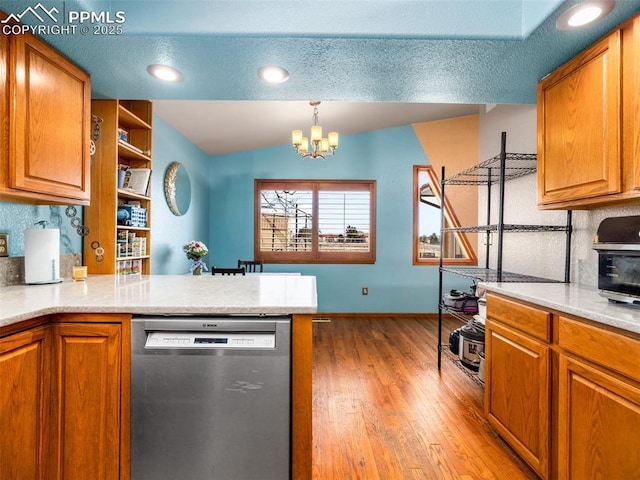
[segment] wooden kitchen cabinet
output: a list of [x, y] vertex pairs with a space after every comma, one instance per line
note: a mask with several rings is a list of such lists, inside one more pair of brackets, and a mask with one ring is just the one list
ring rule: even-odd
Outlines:
[[[9, 37], [5, 35], [0, 35], [0, 164], [3, 168], [0, 168], [0, 199], [3, 199], [3, 193], [8, 184], [9, 162], [9, 111], [10, 107], [9, 86], [9, 67], [8, 63], [9, 47]], [[4, 20], [6, 16], [5, 12], [0, 11], [0, 20]]]
[[640, 128], [638, 124], [639, 101], [638, 86], [640, 46], [640, 16], [636, 16], [540, 81], [538, 87], [538, 207], [542, 209], [588, 209], [611, 205], [636, 204], [640, 202], [640, 166], [638, 160]]
[[566, 480], [589, 478], [617, 479], [637, 478], [640, 471], [640, 458], [637, 453], [640, 446], [640, 335], [557, 312], [550, 312], [536, 306], [490, 293], [487, 298], [485, 409], [489, 422], [506, 442], [543, 478]]
[[[150, 185], [144, 193], [136, 193], [125, 188], [118, 188], [118, 168], [141, 169], [152, 169], [152, 102], [145, 100], [93, 100], [92, 105], [92, 112], [102, 120], [100, 137], [96, 142], [96, 152], [92, 166], [92, 178], [94, 179], [91, 196], [91, 206], [85, 208], [85, 224], [89, 229], [89, 235], [84, 238], [84, 263], [88, 268], [88, 273], [109, 274], [151, 274], [151, 198]], [[144, 222], [118, 221], [117, 217], [118, 209], [126, 205], [135, 203], [140, 207], [129, 207], [147, 215]], [[98, 242], [104, 250], [104, 256], [95, 255], [94, 242]], [[125, 135], [126, 140], [121, 138], [120, 134]]]
[[51, 478], [47, 469], [49, 454], [49, 420], [50, 392], [49, 388], [50, 332], [48, 327], [42, 327], [19, 333], [0, 339], [0, 477], [4, 480], [47, 480]]
[[66, 480], [99, 479], [103, 480], [120, 478], [120, 416], [121, 362], [121, 326], [114, 324], [90, 324], [63, 323], [53, 325], [52, 399], [52, 479]]
[[130, 315], [108, 314], [58, 314], [30, 322], [38, 326], [0, 339], [0, 372], [3, 382], [0, 391], [0, 461], [0, 479], [41, 480], [126, 480], [130, 478], [130, 379]]
[[542, 478], [549, 478], [551, 445], [550, 438], [551, 398], [551, 348], [547, 342], [550, 325], [550, 314], [533, 308], [490, 295], [487, 299], [488, 317], [486, 321], [485, 342], [486, 369], [485, 378], [485, 412], [491, 425]]
[[640, 353], [640, 340], [602, 329], [567, 318], [559, 317], [559, 343], [560, 347], [558, 400], [559, 404], [558, 441], [559, 456], [558, 478], [562, 480], [581, 478], [592, 478], [596, 471], [599, 478], [637, 478], [640, 467], [638, 452], [640, 445], [640, 369], [637, 358]]
[[3, 34], [0, 43], [0, 74], [4, 80], [0, 93], [2, 97], [2, 149], [0, 155], [2, 166], [0, 177], [0, 199], [32, 203], [42, 203], [88, 205], [90, 193], [90, 128], [91, 122], [90, 99], [90, 76], [50, 46], [31, 33], [7, 36]]

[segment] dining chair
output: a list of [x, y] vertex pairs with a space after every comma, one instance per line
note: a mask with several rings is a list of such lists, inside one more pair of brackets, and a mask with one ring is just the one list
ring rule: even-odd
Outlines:
[[237, 268], [224, 268], [212, 267], [211, 269], [212, 275], [220, 274], [221, 275], [234, 275], [238, 274], [245, 275], [245, 270], [243, 267]]
[[237, 263], [238, 268], [245, 267], [246, 271], [252, 273], [259, 272], [263, 272], [263, 261], [259, 260], [238, 260], [238, 265]]

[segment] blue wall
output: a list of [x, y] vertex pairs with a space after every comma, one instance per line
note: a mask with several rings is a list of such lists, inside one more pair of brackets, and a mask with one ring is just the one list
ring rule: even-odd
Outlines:
[[[181, 246], [191, 240], [196, 239], [208, 242], [209, 201], [208, 197], [207, 172], [208, 156], [163, 120], [154, 116], [153, 151], [154, 158], [152, 194], [153, 205], [152, 212], [153, 235], [152, 240], [152, 274], [178, 274], [188, 272], [190, 263], [182, 251]], [[33, 205], [8, 202], [0, 202], [0, 232], [9, 234], [9, 256], [22, 256], [24, 252], [24, 229], [33, 227], [35, 222], [45, 220], [61, 231], [61, 254], [82, 253], [82, 239], [70, 224], [70, 218], [66, 216], [66, 206], [53, 206]], [[184, 216], [176, 217], [170, 211], [165, 201], [163, 182], [165, 170], [170, 163], [176, 161], [181, 162], [190, 174], [192, 193], [191, 206]], [[83, 208], [77, 206], [77, 214], [82, 218]]]
[[[322, 160], [301, 160], [295, 153], [292, 146], [288, 145], [211, 157], [209, 170], [210, 198], [209, 236], [210, 258], [218, 266], [234, 266], [238, 258], [253, 258], [254, 204], [254, 178], [310, 179], [372, 179], [377, 181], [377, 257], [375, 265], [362, 265], [270, 264], [265, 267], [265, 271], [299, 272], [317, 276], [319, 312], [437, 312], [437, 267], [412, 265], [412, 230], [413, 224], [412, 183], [412, 165], [429, 163], [410, 125], [352, 135], [341, 136], [339, 148], [335, 156]], [[363, 296], [360, 289], [365, 286], [369, 288], [369, 296]], [[446, 288], [468, 286], [456, 284]]]
[[[371, 265], [272, 265], [265, 266], [266, 271], [298, 272], [317, 276], [319, 312], [437, 312], [437, 267], [412, 265], [412, 165], [429, 163], [411, 127], [406, 126], [352, 135], [342, 135], [336, 156], [323, 161], [301, 160], [290, 145], [286, 145], [213, 157], [209, 157], [158, 116], [154, 118], [154, 158], [152, 223], [153, 227], [152, 274], [186, 274], [190, 264], [180, 246], [191, 240], [202, 240], [209, 246], [210, 254], [206, 260], [208, 265], [234, 266], [238, 258], [253, 258], [253, 224], [254, 178], [315, 179], [373, 179], [377, 181], [377, 261]], [[82, 250], [81, 239], [70, 226], [64, 206], [37, 206], [0, 202], [0, 231], [10, 233], [10, 255], [23, 255], [23, 230], [39, 220], [57, 221], [61, 229], [61, 253], [76, 253]], [[189, 172], [192, 190], [192, 198], [189, 210], [184, 216], [176, 217], [169, 211], [164, 198], [163, 178], [167, 166], [174, 161], [181, 162]], [[469, 282], [445, 284], [446, 288], [467, 288]], [[369, 287], [369, 296], [360, 295], [363, 286]], [[449, 282], [461, 282], [453, 276], [446, 276]]]
[[[187, 273], [191, 262], [187, 259], [181, 247], [191, 240], [199, 240], [208, 245], [209, 217], [208, 156], [176, 130], [159, 117], [154, 116], [153, 132], [152, 224], [153, 228], [151, 274], [178, 274]], [[186, 168], [190, 179], [192, 196], [188, 211], [182, 216], [173, 215], [167, 205], [164, 195], [164, 176], [168, 165], [173, 162], [179, 162]]]

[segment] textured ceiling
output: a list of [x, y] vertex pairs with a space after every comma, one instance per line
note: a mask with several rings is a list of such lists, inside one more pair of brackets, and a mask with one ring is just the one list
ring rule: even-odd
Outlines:
[[[537, 81], [640, 9], [640, 0], [618, 0], [615, 8], [603, 21], [579, 31], [560, 31], [555, 28], [556, 17], [577, 1], [547, 0], [315, 0], [275, 1], [269, 0], [145, 1], [68, 0], [64, 2], [40, 2], [47, 8], [58, 6], [61, 25], [75, 10], [109, 14], [113, 20], [117, 11], [123, 12], [124, 22], [105, 26], [122, 27], [123, 34], [94, 35], [94, 25], [78, 23], [75, 34], [43, 34], [45, 39], [91, 73], [93, 97], [189, 100], [294, 100], [304, 102], [315, 99], [344, 102], [390, 102], [475, 104], [498, 103], [535, 103]], [[183, 83], [164, 84], [145, 73], [147, 64], [170, 63], [184, 72]], [[289, 81], [280, 85], [264, 85], [256, 75], [258, 67], [268, 64], [282, 65], [291, 73]], [[38, 1], [0, 0], [0, 9], [18, 15]], [[22, 18], [23, 23], [36, 26], [42, 23], [30, 13]], [[81, 26], [89, 26], [88, 34], [80, 33]]]

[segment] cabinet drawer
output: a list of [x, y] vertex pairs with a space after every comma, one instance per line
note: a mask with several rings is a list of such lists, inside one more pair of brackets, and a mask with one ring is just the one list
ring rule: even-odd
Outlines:
[[627, 376], [640, 382], [640, 340], [564, 317], [559, 317], [558, 339], [560, 347], [567, 351]]
[[500, 297], [489, 294], [487, 296], [487, 316], [492, 319], [497, 320], [504, 324], [509, 325], [534, 337], [549, 342], [551, 341], [551, 313], [542, 310]]

